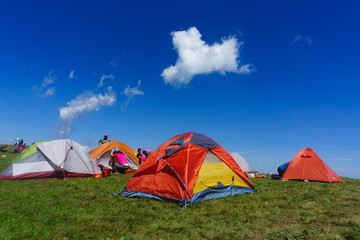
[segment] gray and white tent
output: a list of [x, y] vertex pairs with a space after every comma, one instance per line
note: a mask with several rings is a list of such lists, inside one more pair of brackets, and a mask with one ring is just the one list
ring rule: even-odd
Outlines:
[[237, 152], [233, 152], [232, 154], [231, 152], [231, 155], [243, 171], [245, 173], [247, 172], [251, 172], [252, 171], [247, 161], [238, 153]]
[[63, 139], [41, 143], [30, 149], [22, 155], [19, 156], [4, 172], [0, 174], [0, 179], [27, 179], [50, 178], [62, 178], [85, 177], [93, 176], [102, 174], [101, 170], [91, 158], [86, 149], [73, 140]]

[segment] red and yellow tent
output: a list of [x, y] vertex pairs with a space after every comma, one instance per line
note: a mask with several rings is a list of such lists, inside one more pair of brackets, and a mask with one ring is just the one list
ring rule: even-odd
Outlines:
[[176, 136], [167, 141], [156, 149], [142, 165], [130, 180], [122, 192], [122, 196], [129, 197], [147, 197], [165, 201], [173, 202], [185, 207], [189, 204], [194, 204], [204, 200], [220, 198], [247, 193], [253, 193], [255, 189], [239, 166], [227, 151], [211, 138], [201, 134], [191, 132]]

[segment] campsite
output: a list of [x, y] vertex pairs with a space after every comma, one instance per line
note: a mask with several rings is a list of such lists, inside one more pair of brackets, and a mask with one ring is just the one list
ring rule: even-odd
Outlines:
[[[346, 183], [331, 183], [292, 181], [272, 181], [269, 177], [249, 179], [259, 192], [252, 194], [247, 194], [201, 202], [191, 206], [183, 210], [175, 204], [146, 198], [136, 198], [114, 197], [113, 193], [123, 189], [132, 176], [128, 174], [97, 178], [87, 178], [40, 180], [0, 181], [0, 239], [358, 239], [360, 235], [360, 179], [343, 178]], [[8, 164], [17, 154], [9, 153], [7, 157], [2, 157], [0, 161], [1, 168]]]
[[0, 101], [1, 105], [0, 130], [0, 240], [75, 239], [123, 240], [252, 239], [330, 239], [339, 240], [360, 239], [360, 31], [360, 0], [251, 1], [239, 0], [221, 1], [207, 0], [187, 1], [116, 1], [37, 1], [2, 1], [0, 9]]

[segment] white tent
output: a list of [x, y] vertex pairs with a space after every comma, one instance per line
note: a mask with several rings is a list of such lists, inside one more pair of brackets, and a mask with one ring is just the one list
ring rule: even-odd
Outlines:
[[58, 140], [42, 143], [36, 146], [36, 151], [25, 157], [15, 161], [0, 175], [0, 179], [26, 179], [49, 178], [62, 178], [83, 177], [87, 177], [102, 174], [100, 169], [92, 159], [85, 149], [84, 147], [72, 140], [62, 139], [63, 140]]
[[231, 155], [243, 171], [244, 173], [249, 172], [251, 172], [252, 171], [248, 163], [239, 153], [234, 152], [232, 153], [231, 154]]

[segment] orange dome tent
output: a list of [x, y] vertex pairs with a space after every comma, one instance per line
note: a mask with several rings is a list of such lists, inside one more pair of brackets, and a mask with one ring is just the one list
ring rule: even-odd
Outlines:
[[90, 157], [98, 164], [104, 165], [106, 167], [111, 168], [113, 167], [109, 165], [111, 158], [110, 154], [112, 149], [118, 148], [120, 150], [125, 153], [125, 155], [130, 165], [130, 169], [126, 170], [125, 173], [132, 174], [130, 173], [135, 173], [139, 166], [138, 160], [134, 153], [134, 152], [130, 147], [123, 143], [116, 141], [112, 141], [107, 143], [106, 143], [99, 146], [94, 149], [90, 152]]
[[289, 164], [283, 177], [282, 176], [282, 180], [288, 179], [301, 180], [307, 180], [327, 182], [344, 182], [330, 167], [325, 164], [315, 152], [315, 151], [309, 148], [304, 148], [299, 152]]
[[222, 198], [247, 193], [253, 193], [255, 189], [237, 163], [225, 149], [212, 139], [201, 134], [190, 132], [172, 138], [157, 148], [141, 166], [128, 183], [122, 192], [116, 194], [121, 194], [126, 197], [147, 197], [156, 199], [162, 201], [169, 201], [185, 207], [189, 204], [194, 204], [204, 200]]

